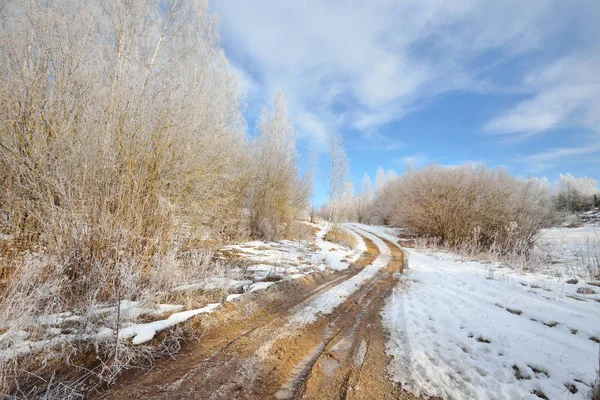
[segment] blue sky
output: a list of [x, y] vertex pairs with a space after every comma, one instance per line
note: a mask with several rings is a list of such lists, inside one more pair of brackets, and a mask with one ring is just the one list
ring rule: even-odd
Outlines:
[[[373, 177], [378, 166], [401, 173], [407, 160], [418, 166], [433, 162], [448, 165], [471, 162], [503, 167], [520, 176], [547, 176], [552, 182], [561, 172], [600, 180], [600, 26], [600, 0], [454, 0], [338, 0], [281, 1], [277, 0], [212, 0], [209, 5], [220, 15], [222, 44], [247, 96], [246, 118], [251, 132], [262, 107], [269, 104], [278, 88], [283, 89], [300, 138], [297, 148], [304, 155], [310, 145], [321, 149], [324, 161], [328, 133], [335, 130], [343, 136], [355, 187], [359, 187], [364, 172]], [[321, 203], [326, 195], [318, 184], [314, 202]]]

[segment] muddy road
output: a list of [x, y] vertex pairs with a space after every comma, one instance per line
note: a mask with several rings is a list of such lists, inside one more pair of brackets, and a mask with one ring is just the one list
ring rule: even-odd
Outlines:
[[[387, 336], [382, 327], [380, 314], [386, 298], [399, 279], [405, 264], [403, 252], [393, 243], [357, 229], [367, 246], [367, 251], [347, 270], [341, 273], [325, 275], [314, 274], [292, 283], [256, 300], [245, 312], [243, 305], [231, 306], [205, 327], [198, 343], [185, 349], [173, 359], [162, 361], [148, 373], [128, 372], [117, 386], [99, 397], [110, 399], [322, 399], [416, 399], [388, 380], [386, 369], [389, 360], [385, 352]], [[333, 311], [327, 314], [318, 312], [333, 307]]]

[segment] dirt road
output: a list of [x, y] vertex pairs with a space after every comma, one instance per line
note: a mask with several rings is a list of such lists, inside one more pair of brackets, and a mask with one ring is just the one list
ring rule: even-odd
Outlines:
[[[140, 376], [130, 373], [114, 388], [101, 397], [111, 399], [149, 398], [156, 399], [416, 399], [389, 382], [385, 369], [389, 361], [385, 353], [386, 334], [382, 327], [380, 313], [387, 296], [397, 282], [404, 266], [404, 256], [401, 250], [391, 242], [357, 230], [367, 244], [367, 251], [346, 272], [324, 276], [309, 276], [273, 292], [248, 306], [251, 310], [242, 311], [240, 306], [226, 310], [206, 328], [198, 344], [177, 355], [175, 359], [162, 362], [148, 373]], [[355, 281], [359, 287], [328, 315], [318, 313], [313, 319], [301, 317], [311, 314], [316, 304], [325, 299], [335, 298], [337, 292]], [[370, 279], [360, 282], [361, 271], [384, 261], [383, 265]]]

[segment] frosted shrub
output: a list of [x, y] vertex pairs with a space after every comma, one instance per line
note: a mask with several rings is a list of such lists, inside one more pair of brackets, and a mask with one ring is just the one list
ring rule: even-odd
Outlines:
[[0, 6], [0, 110], [0, 235], [12, 238], [11, 264], [18, 264], [21, 251], [43, 252], [65, 267], [61, 270], [70, 283], [61, 300], [75, 304], [81, 296], [98, 289], [98, 297], [108, 301], [116, 288], [100, 288], [91, 278], [97, 265], [113, 282], [122, 263], [131, 263], [143, 277], [153, 265], [153, 258], [183, 244], [197, 245], [203, 232], [210, 229], [214, 236], [231, 238], [242, 225], [240, 221], [249, 179], [241, 100], [236, 79], [219, 45], [218, 22], [204, 1], [178, 2], [64, 1], [47, 3], [30, 0]]
[[400, 177], [388, 184], [383, 195], [379, 197], [379, 202], [385, 202], [391, 216], [391, 222], [395, 225], [410, 228], [418, 234], [438, 238], [449, 247], [468, 246], [473, 250], [491, 249], [495, 252], [516, 256], [528, 252], [547, 219], [550, 202], [546, 186], [536, 179], [521, 180], [500, 169], [494, 170], [483, 167], [467, 165], [447, 168], [437, 165], [431, 165], [420, 170], [409, 170]]

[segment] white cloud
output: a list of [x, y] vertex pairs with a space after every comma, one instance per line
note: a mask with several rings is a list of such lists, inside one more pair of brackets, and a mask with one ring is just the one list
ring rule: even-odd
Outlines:
[[423, 154], [414, 154], [416, 155], [412, 155], [399, 158], [395, 160], [395, 164], [403, 166], [409, 165], [413, 167], [420, 167], [424, 165], [429, 162], [429, 159], [427, 155]]
[[600, 73], [600, 57], [596, 54], [589, 54], [585, 53], [563, 57], [548, 66], [526, 76], [523, 81], [523, 87], [533, 93], [531, 97], [522, 101], [506, 112], [488, 122], [484, 127], [485, 132], [500, 134], [533, 134], [556, 128], [568, 126], [579, 126], [600, 132]]
[[[398, 119], [438, 95], [452, 90], [493, 91], [507, 83], [499, 84], [486, 76], [489, 69], [521, 55], [537, 50], [558, 39], [558, 35], [575, 13], [585, 14], [586, 2], [578, 2], [579, 7], [557, 0], [455, 0], [360, 0], [351, 2], [324, 0], [289, 1], [269, 0], [214, 0], [211, 5], [221, 15], [223, 40], [249, 68], [260, 73], [254, 75], [261, 88], [263, 102], [267, 103], [277, 87], [282, 87], [292, 110], [306, 113], [296, 117], [304, 134], [320, 138], [323, 130], [332, 123], [341, 123], [370, 133], [385, 124]], [[527, 130], [542, 130], [559, 124], [567, 117], [578, 112], [577, 106], [564, 111], [575, 99], [559, 103], [560, 90], [541, 93], [542, 83], [530, 82], [527, 90], [535, 96], [489, 123], [485, 128], [491, 132], [509, 132]], [[570, 96], [578, 99], [585, 95], [580, 88]], [[342, 122], [335, 116], [344, 113]], [[597, 29], [587, 35], [593, 38]], [[591, 118], [585, 113], [580, 118]]]
[[310, 137], [317, 147], [321, 149], [326, 148], [332, 127], [328, 127], [319, 117], [312, 113], [307, 111], [303, 111], [296, 114], [294, 119], [300, 130]]
[[577, 157], [587, 156], [596, 154], [600, 154], [600, 144], [594, 143], [584, 145], [575, 147], [566, 147], [556, 148], [528, 156], [523, 159], [528, 166], [531, 173], [538, 173], [546, 170], [558, 165], [566, 159]]

